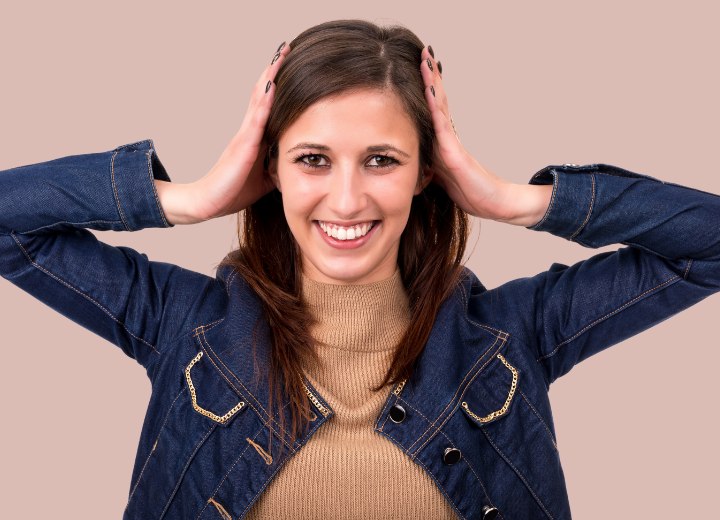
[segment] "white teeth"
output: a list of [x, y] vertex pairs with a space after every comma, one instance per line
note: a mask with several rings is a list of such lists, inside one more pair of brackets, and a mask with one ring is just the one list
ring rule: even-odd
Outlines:
[[322, 221], [318, 221], [321, 228], [327, 235], [340, 240], [353, 240], [366, 235], [373, 226], [372, 222], [365, 223], [347, 227], [338, 226], [334, 224], [330, 224]]

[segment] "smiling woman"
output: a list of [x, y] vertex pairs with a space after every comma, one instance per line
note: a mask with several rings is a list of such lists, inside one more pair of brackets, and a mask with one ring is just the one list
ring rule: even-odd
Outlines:
[[[150, 138], [97, 153], [70, 156], [0, 172], [0, 275], [121, 349], [145, 368], [153, 386], [125, 507], [125, 519], [339, 518], [566, 519], [571, 516], [548, 392], [550, 385], [581, 361], [652, 326], [720, 291], [720, 196], [607, 164], [546, 166], [523, 184], [509, 183], [488, 171], [466, 151], [455, 133], [439, 66], [432, 51], [404, 26], [382, 27], [363, 20], [334, 20], [310, 28], [280, 47], [257, 81], [242, 126], [207, 175], [187, 185], [173, 184]], [[618, 242], [626, 247], [597, 254], [571, 266], [558, 263], [534, 276], [515, 279], [489, 290], [462, 263], [471, 215], [547, 232], [593, 249]], [[135, 250], [102, 243], [86, 229], [129, 231], [194, 223], [238, 213], [240, 246], [222, 259], [215, 278], [155, 260]], [[34, 211], [35, 200], [45, 201], [41, 211]]]

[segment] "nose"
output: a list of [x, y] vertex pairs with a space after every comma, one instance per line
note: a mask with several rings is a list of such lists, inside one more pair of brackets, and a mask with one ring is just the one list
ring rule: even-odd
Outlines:
[[345, 219], [349, 220], [360, 214], [365, 207], [367, 203], [366, 183], [361, 172], [356, 169], [353, 165], [347, 165], [336, 167], [329, 177], [329, 183], [326, 198], [327, 207], [340, 219]]

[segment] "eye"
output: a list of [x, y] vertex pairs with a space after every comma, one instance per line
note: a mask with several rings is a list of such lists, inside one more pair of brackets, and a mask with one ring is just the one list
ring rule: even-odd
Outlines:
[[387, 168], [399, 163], [399, 161], [388, 155], [376, 155], [371, 158], [376, 159], [381, 158], [380, 164], [375, 166], [370, 166], [376, 168]]
[[[325, 166], [325, 165], [315, 163], [317, 160], [325, 157], [319, 154], [304, 154], [295, 158], [294, 162], [299, 163], [307, 167], [312, 168], [321, 168]], [[304, 159], [309, 158], [310, 160], [309, 162]]]

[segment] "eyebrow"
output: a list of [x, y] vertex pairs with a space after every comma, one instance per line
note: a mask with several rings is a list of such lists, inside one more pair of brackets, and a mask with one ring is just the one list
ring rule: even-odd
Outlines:
[[[390, 144], [383, 144], [368, 146], [366, 150], [368, 152], [379, 152], [391, 150], [407, 158], [411, 158], [409, 154]], [[296, 150], [305, 148], [306, 149], [315, 149], [325, 151], [329, 151], [331, 150], [329, 146], [315, 143], [306, 142], [302, 142], [289, 149], [286, 153], [290, 153]]]

